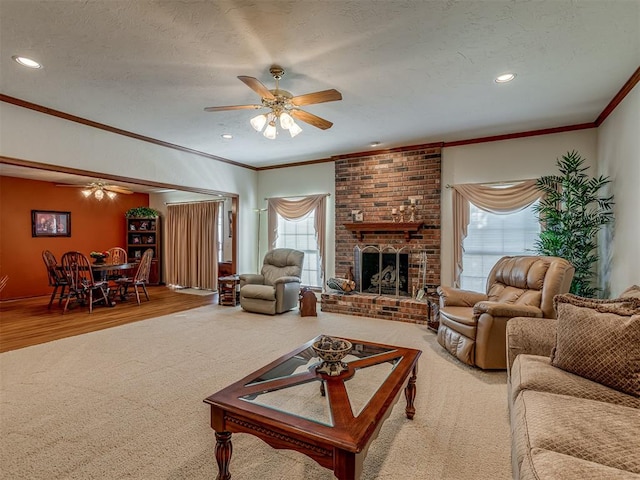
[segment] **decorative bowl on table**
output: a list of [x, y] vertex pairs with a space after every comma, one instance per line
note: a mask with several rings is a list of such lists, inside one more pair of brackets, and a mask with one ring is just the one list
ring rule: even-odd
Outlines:
[[101, 264], [105, 263], [105, 259], [109, 256], [109, 252], [105, 251], [106, 252], [102, 252], [92, 251], [89, 255], [90, 255], [90, 257], [94, 259], [94, 264]]
[[325, 374], [331, 376], [336, 376], [348, 370], [348, 365], [341, 360], [352, 350], [352, 343], [343, 339], [322, 335], [317, 341], [313, 343], [312, 347], [322, 362], [316, 369], [317, 373]]

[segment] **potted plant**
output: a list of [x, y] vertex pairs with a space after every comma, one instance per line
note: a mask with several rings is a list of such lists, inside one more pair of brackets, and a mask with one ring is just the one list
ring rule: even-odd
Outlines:
[[560, 174], [540, 177], [537, 181], [537, 187], [545, 194], [538, 204], [533, 208], [539, 216], [542, 227], [539, 237], [535, 244], [537, 254], [562, 257], [572, 263], [575, 269], [575, 274], [569, 292], [584, 297], [594, 297], [598, 290], [593, 285], [593, 266], [598, 261], [597, 246], [597, 235], [600, 229], [613, 221], [613, 196], [601, 195], [600, 190], [610, 182], [609, 177], [590, 177], [585, 173], [589, 167], [583, 166], [584, 160], [577, 151], [571, 151], [556, 161]]
[[152, 208], [144, 206], [132, 208], [125, 213], [126, 218], [155, 218], [159, 217], [160, 213], [156, 210]]

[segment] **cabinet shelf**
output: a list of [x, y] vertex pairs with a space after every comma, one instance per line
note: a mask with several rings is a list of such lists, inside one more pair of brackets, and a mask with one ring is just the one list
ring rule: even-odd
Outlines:
[[129, 259], [134, 260], [139, 260], [146, 249], [152, 249], [154, 253], [151, 264], [149, 280], [149, 284], [156, 285], [161, 284], [161, 231], [160, 218], [139, 218], [133, 217], [127, 219], [126, 227], [127, 231], [126, 239], [127, 251]]
[[365, 233], [380, 232], [394, 232], [403, 233], [406, 241], [410, 241], [411, 234], [417, 232], [423, 226], [423, 222], [402, 222], [398, 223], [388, 222], [355, 222], [353, 223], [343, 223], [344, 227], [357, 235], [360, 241], [362, 241]]

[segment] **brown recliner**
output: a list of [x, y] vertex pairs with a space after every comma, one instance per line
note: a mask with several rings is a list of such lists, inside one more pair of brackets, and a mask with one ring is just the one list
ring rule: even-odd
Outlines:
[[240, 274], [240, 305], [246, 311], [273, 315], [277, 313], [282, 313], [296, 307], [298, 303], [304, 257], [304, 252], [286, 248], [277, 248], [266, 253], [260, 274]]
[[513, 317], [555, 318], [556, 314], [553, 305], [553, 296], [569, 292], [575, 269], [567, 260], [557, 257], [535, 256], [508, 256], [500, 259], [492, 269], [487, 279], [486, 294], [442, 286], [437, 289], [440, 299], [440, 323], [437, 335], [438, 342], [448, 351], [464, 363], [484, 369], [506, 369], [506, 323]]

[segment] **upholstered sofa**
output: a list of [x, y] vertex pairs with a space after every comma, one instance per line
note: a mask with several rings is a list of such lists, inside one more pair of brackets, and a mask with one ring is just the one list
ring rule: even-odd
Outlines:
[[640, 286], [624, 293], [628, 303], [617, 300], [592, 302], [568, 294], [556, 297], [558, 319], [513, 318], [507, 324], [508, 395], [511, 423], [513, 479], [525, 480], [640, 479], [640, 299], [628, 297], [640, 296]]
[[568, 292], [575, 271], [572, 265], [562, 258], [545, 256], [507, 256], [500, 259], [491, 270], [487, 278], [486, 293], [475, 292], [444, 286], [437, 287], [440, 298], [440, 323], [437, 335], [438, 342], [448, 351], [464, 363], [484, 369], [505, 369], [507, 365], [505, 354], [505, 334], [507, 322], [514, 317], [556, 318], [552, 298], [557, 294]]
[[240, 274], [240, 305], [246, 311], [273, 315], [285, 312], [296, 307], [298, 303], [304, 257], [304, 252], [287, 248], [278, 248], [266, 252], [260, 274]]

